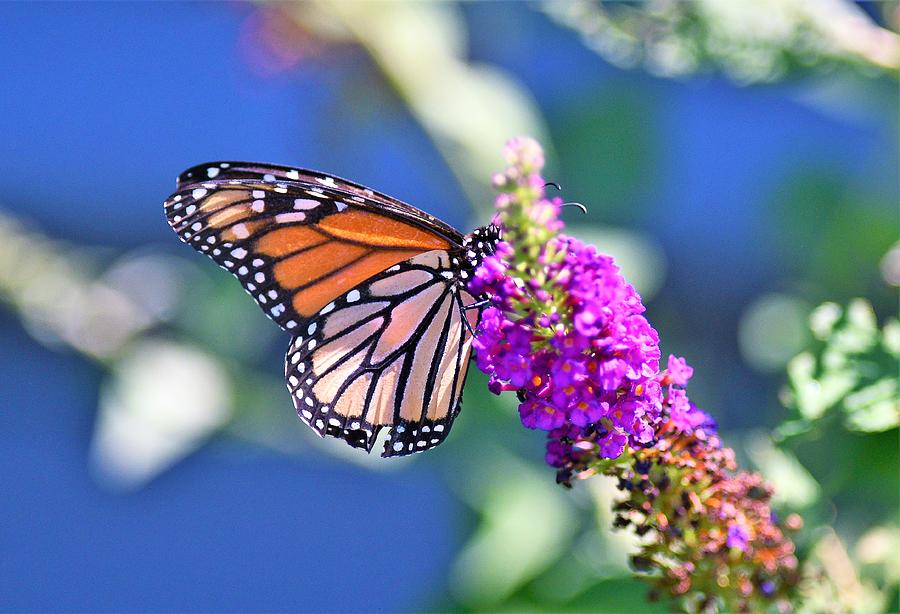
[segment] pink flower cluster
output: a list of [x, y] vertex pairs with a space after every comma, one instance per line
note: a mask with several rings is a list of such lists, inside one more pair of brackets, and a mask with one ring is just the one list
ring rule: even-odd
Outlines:
[[[600, 443], [605, 458], [619, 457], [626, 445], [639, 447], [651, 444], [661, 412], [662, 394], [656, 377], [659, 367], [658, 335], [641, 314], [645, 310], [637, 293], [622, 277], [612, 259], [573, 238], [560, 235], [538, 256], [544, 267], [543, 278], [532, 278], [523, 283], [508, 273], [511, 250], [505, 242], [478, 269], [469, 287], [474, 294], [489, 296], [493, 305], [485, 310], [474, 344], [478, 368], [490, 375], [490, 387], [495, 393], [509, 389], [517, 390], [520, 398], [519, 413], [525, 427], [553, 432], [590, 429], [604, 433]], [[555, 465], [555, 451], [548, 449], [548, 462]], [[537, 314], [530, 307], [536, 303], [547, 306]], [[562, 306], [552, 299], [556, 296], [566, 297]]]

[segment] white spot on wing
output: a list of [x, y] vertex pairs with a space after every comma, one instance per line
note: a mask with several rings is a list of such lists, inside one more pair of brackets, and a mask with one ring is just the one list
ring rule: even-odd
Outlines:
[[315, 208], [321, 204], [320, 201], [313, 199], [303, 199], [299, 198], [294, 200], [294, 208], [300, 210], [307, 210]]
[[305, 220], [306, 216], [305, 212], [299, 211], [300, 212], [295, 212], [279, 214], [275, 216], [276, 223], [282, 223], [301, 222]]
[[233, 232], [238, 239], [246, 239], [250, 234], [245, 224], [241, 223], [232, 227]]

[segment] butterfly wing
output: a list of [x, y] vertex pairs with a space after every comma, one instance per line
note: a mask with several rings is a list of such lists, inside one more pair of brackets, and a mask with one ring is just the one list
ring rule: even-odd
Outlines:
[[427, 251], [452, 249], [462, 241], [460, 233], [409, 205], [343, 180], [311, 171], [236, 162], [220, 162], [193, 167], [179, 177], [177, 191], [164, 203], [168, 222], [183, 241], [210, 257], [236, 277], [269, 317], [288, 330], [300, 329], [318, 311], [336, 297], [390, 267]]
[[225, 161], [201, 164], [186, 170], [177, 179], [179, 191], [212, 181], [229, 183], [247, 181], [304, 186], [308, 189], [322, 188], [336, 191], [360, 204], [376, 206], [378, 210], [410, 220], [426, 229], [444, 236], [457, 243], [462, 238], [456, 230], [437, 218], [395, 198], [342, 178], [307, 169], [300, 169], [277, 165], [248, 162]]
[[386, 427], [393, 428], [382, 456], [400, 456], [430, 449], [444, 440], [458, 411], [472, 344], [468, 326], [477, 327], [478, 311], [463, 309], [475, 299], [457, 285], [450, 255], [445, 250], [434, 250], [399, 263], [346, 293], [324, 307], [293, 340], [286, 357], [286, 377], [299, 417], [321, 436], [339, 437], [353, 446], [371, 450], [379, 431]]

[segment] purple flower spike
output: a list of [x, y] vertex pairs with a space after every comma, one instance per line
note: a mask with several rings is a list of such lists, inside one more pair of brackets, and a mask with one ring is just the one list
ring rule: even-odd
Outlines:
[[[721, 444], [714, 420], [690, 401], [685, 389], [694, 372], [683, 357], [668, 355], [665, 371], [660, 371], [659, 335], [646, 319], [641, 297], [624, 279], [612, 258], [561, 233], [560, 200], [544, 197], [543, 152], [533, 139], [510, 140], [505, 153], [509, 167], [492, 180], [501, 193], [496, 200], [503, 240], [474, 272], [467, 287], [472, 294], [488, 301], [473, 342], [477, 366], [488, 375], [490, 392], [516, 391], [519, 399], [519, 416], [524, 427], [547, 432], [545, 462], [556, 469], [558, 482], [567, 485], [600, 472], [615, 478], [625, 498], [616, 505], [616, 528], [631, 527], [643, 539], [640, 552], [631, 558], [637, 568], [658, 572], [647, 576], [657, 589], [704, 610], [721, 601], [727, 611], [790, 611], [790, 592], [800, 580], [793, 543], [768, 507], [772, 491], [759, 475], [735, 471], [734, 452]], [[803, 524], [795, 515], [785, 526], [792, 531]]]
[[[599, 453], [609, 458], [618, 457], [626, 446], [644, 446], [651, 440], [661, 418], [662, 390], [658, 383], [659, 355], [658, 336], [643, 316], [644, 307], [638, 295], [621, 275], [612, 258], [575, 239], [558, 233], [563, 226], [559, 219], [560, 201], [544, 199], [540, 171], [544, 160], [539, 146], [531, 139], [513, 139], [505, 152], [510, 168], [493, 182], [503, 190], [498, 202], [505, 241], [478, 267], [468, 287], [474, 295], [489, 297], [493, 307], [485, 310], [474, 346], [478, 368], [490, 375], [492, 392], [507, 386], [523, 391], [526, 399], [519, 408], [524, 426], [550, 431], [567, 424], [577, 428], [602, 428], [601, 421], [607, 419], [616, 427]], [[559, 454], [551, 454], [554, 464]]]

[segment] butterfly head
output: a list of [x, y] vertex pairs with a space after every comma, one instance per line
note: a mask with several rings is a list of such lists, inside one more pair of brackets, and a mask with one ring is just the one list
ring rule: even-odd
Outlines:
[[501, 230], [499, 226], [492, 224], [483, 227], [477, 228], [465, 237], [463, 241], [463, 248], [464, 252], [462, 257], [464, 270], [462, 276], [464, 279], [468, 277], [467, 273], [475, 269], [480, 265], [484, 258], [493, 254], [497, 244], [501, 239]]

